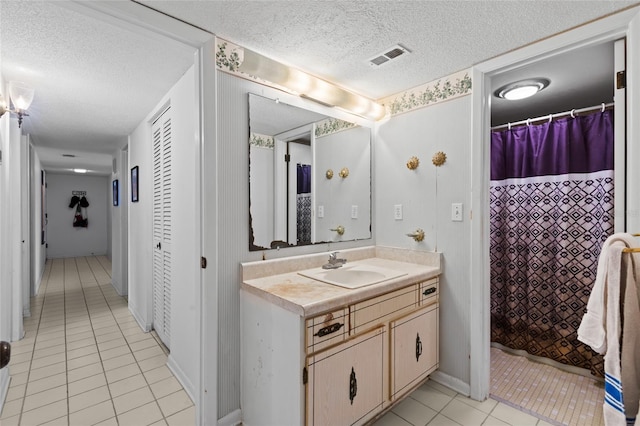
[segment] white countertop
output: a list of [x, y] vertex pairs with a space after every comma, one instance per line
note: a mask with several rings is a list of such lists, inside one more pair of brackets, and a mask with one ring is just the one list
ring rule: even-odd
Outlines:
[[[373, 257], [356, 260], [352, 262], [362, 265], [370, 265], [405, 272], [405, 275], [379, 283], [354, 289], [349, 289], [308, 278], [298, 274], [292, 264], [292, 271], [283, 273], [244, 280], [241, 285], [241, 289], [256, 295], [271, 303], [304, 317], [308, 317], [336, 309], [362, 300], [380, 295], [414, 283], [426, 280], [437, 276], [441, 273], [439, 253], [427, 252], [423, 253], [434, 257], [420, 263], [412, 263], [391, 259], [387, 257], [416, 259], [416, 252], [419, 259], [422, 255], [418, 252], [399, 249], [376, 250], [377, 255], [385, 255], [385, 257]], [[243, 276], [254, 275], [250, 273], [244, 274], [246, 269], [260, 267], [261, 261], [243, 264]], [[401, 251], [389, 255], [388, 250]], [[309, 269], [302, 265], [298, 270]], [[411, 252], [412, 256], [406, 256], [407, 252]]]

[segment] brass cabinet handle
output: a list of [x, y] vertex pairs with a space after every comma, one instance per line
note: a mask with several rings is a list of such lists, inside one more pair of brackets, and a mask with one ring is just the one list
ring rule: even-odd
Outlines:
[[313, 335], [319, 337], [323, 337], [332, 333], [336, 332], [342, 328], [344, 324], [340, 323], [334, 323], [334, 324], [324, 327], [318, 330], [319, 331]]

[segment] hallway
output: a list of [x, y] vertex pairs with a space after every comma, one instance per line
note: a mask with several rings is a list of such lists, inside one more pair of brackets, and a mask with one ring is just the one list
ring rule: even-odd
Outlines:
[[44, 424], [51, 425], [165, 425], [190, 426], [195, 424], [195, 406], [166, 365], [167, 351], [154, 332], [144, 334], [128, 309], [127, 300], [117, 294], [111, 284], [111, 263], [105, 256], [47, 260], [38, 297], [31, 297], [31, 317], [24, 320], [25, 338], [12, 344], [12, 356], [9, 364], [11, 379], [8, 395], [0, 419], [2, 426], [18, 425], [27, 426]]

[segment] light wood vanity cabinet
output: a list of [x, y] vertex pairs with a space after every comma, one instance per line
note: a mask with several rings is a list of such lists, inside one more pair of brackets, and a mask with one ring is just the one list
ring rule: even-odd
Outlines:
[[438, 331], [439, 323], [438, 278], [434, 277], [376, 295], [359, 299], [351, 297], [347, 305], [336, 306], [326, 303], [329, 310], [306, 317], [262, 298], [248, 291], [241, 292], [242, 325], [242, 365], [241, 384], [242, 420], [244, 425], [328, 425], [333, 426], [366, 424], [377, 417], [422, 383], [438, 367], [439, 340]]
[[[438, 312], [438, 278], [409, 286], [350, 305], [348, 309], [349, 326], [348, 335], [337, 324], [341, 324], [343, 311], [337, 311], [306, 320], [308, 330], [316, 330], [319, 324], [323, 324], [325, 330], [338, 329], [330, 345], [309, 345], [309, 331], [307, 335], [307, 350], [306, 373], [308, 377], [306, 396], [306, 425], [341, 425], [364, 424], [422, 382], [427, 376], [438, 368], [439, 359]], [[327, 348], [313, 353], [314, 349]], [[312, 343], [318, 336], [312, 335]]]

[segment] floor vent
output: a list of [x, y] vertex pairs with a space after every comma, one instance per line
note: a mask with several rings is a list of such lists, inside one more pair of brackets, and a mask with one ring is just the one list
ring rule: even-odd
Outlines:
[[373, 67], [377, 67], [387, 63], [405, 54], [410, 53], [408, 49], [403, 46], [398, 44], [388, 49], [384, 52], [368, 60], [369, 64]]

